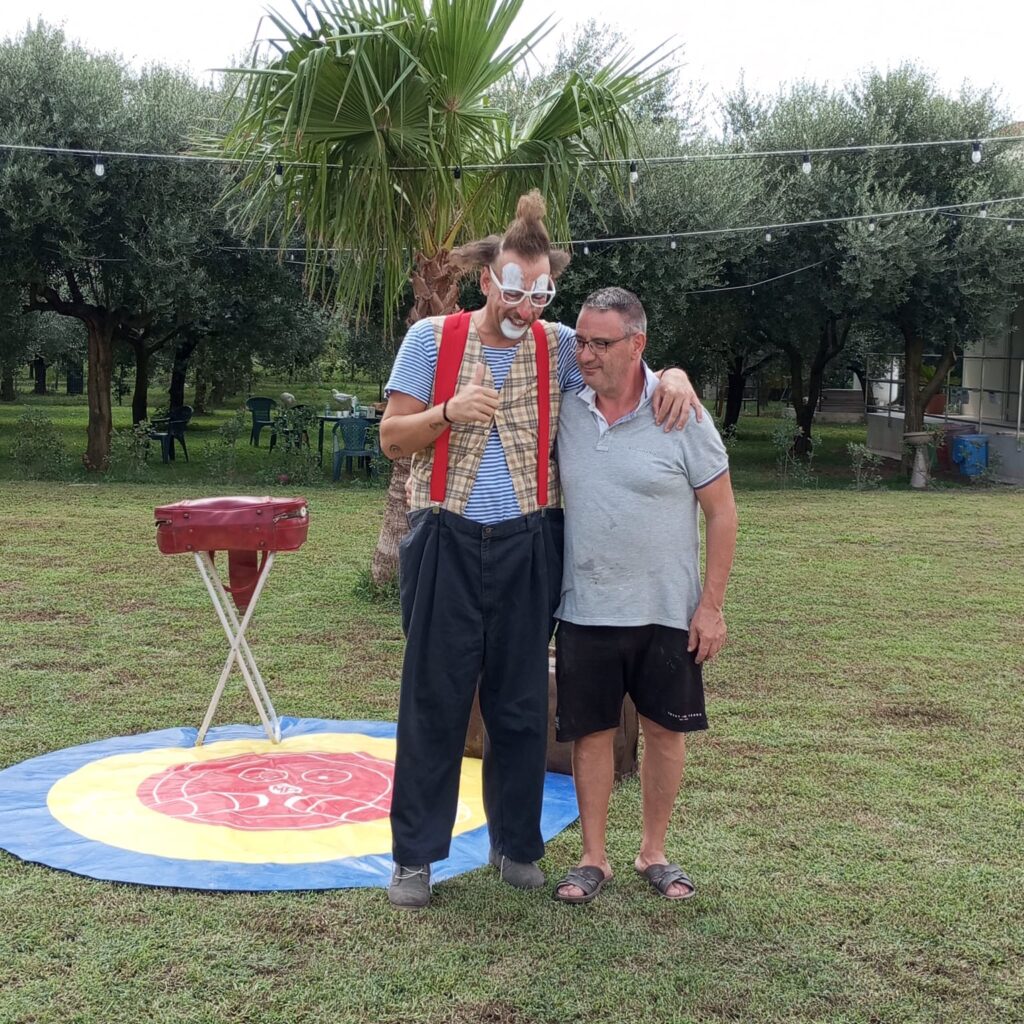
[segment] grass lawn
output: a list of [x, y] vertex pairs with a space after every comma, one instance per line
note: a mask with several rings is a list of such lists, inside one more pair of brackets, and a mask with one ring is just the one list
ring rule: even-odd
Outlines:
[[[575, 908], [507, 889], [488, 868], [439, 885], [431, 910], [417, 915], [393, 912], [381, 890], [253, 895], [159, 890], [98, 882], [0, 857], [0, 1022], [33, 1022], [340, 1022], [498, 1024], [694, 1021], [992, 1022], [1024, 1020], [1024, 858], [1021, 769], [1024, 765], [1024, 508], [1020, 491], [968, 489], [855, 493], [838, 487], [849, 478], [844, 448], [859, 428], [834, 428], [821, 433], [823, 488], [780, 491], [770, 488], [770, 421], [746, 420], [734, 453], [742, 531], [728, 607], [732, 643], [707, 674], [711, 731], [693, 739], [683, 798], [670, 835], [670, 851], [696, 879], [700, 896], [683, 906], [658, 899], [630, 869], [639, 832], [639, 786], [632, 780], [615, 791], [609, 846], [617, 877], [593, 905]], [[164, 502], [219, 490], [199, 477], [158, 463], [148, 484], [0, 482], [0, 767], [52, 750], [115, 735], [199, 723], [223, 657], [224, 639], [190, 561], [157, 555], [151, 509]], [[313, 517], [307, 546], [280, 559], [249, 635], [279, 712], [300, 716], [394, 719], [402, 642], [397, 612], [362, 598], [358, 585], [376, 537], [384, 500], [380, 490], [326, 487], [309, 492]], [[543, 865], [553, 880], [575, 862], [580, 838], [575, 826], [550, 843]], [[256, 720], [237, 680], [222, 703], [218, 722]]]

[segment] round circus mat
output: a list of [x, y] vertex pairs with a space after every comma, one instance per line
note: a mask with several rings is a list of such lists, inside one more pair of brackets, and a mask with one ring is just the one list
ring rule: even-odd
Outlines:
[[[214, 890], [288, 890], [385, 886], [392, 868], [389, 817], [395, 749], [395, 723], [282, 718], [282, 742], [272, 745], [259, 727], [231, 725], [211, 729], [203, 746], [195, 747], [196, 729], [171, 729], [103, 740], [50, 753], [0, 771], [0, 846], [19, 858], [94, 878], [151, 885]], [[489, 847], [482, 797], [481, 761], [465, 758], [462, 767], [458, 809], [450, 856], [432, 867], [435, 882], [486, 865]], [[546, 841], [568, 826], [579, 815], [571, 778], [549, 773], [546, 779], [542, 832]]]

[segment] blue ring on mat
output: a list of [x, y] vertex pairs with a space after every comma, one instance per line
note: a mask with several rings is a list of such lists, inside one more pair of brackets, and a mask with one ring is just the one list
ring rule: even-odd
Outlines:
[[[129, 851], [81, 836], [55, 819], [46, 803], [51, 785], [97, 759], [158, 748], [195, 746], [196, 728], [176, 728], [102, 740], [45, 754], [0, 771], [0, 847], [21, 859], [97, 879], [190, 889], [251, 891], [304, 890], [387, 886], [393, 866], [390, 849], [376, 854], [303, 864], [261, 864], [163, 857]], [[452, 838], [450, 857], [432, 866], [432, 881], [440, 881], [487, 865], [490, 839], [485, 825]], [[578, 818], [575, 790], [570, 776], [546, 773], [541, 829], [545, 843]], [[358, 733], [377, 738], [394, 738], [397, 727], [391, 722], [281, 718], [282, 738], [321, 733]], [[266, 738], [261, 727], [229, 725], [210, 729], [207, 742]]]

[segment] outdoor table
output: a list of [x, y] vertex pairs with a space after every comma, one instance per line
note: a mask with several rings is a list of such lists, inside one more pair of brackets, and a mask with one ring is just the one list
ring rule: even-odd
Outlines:
[[[297, 550], [305, 541], [308, 530], [308, 507], [305, 499], [238, 496], [181, 501], [155, 509], [158, 548], [162, 554], [191, 553], [229, 643], [229, 652], [196, 740], [196, 747], [203, 743], [233, 666], [238, 666], [270, 742], [281, 742], [280, 722], [245, 635], [278, 551]], [[223, 582], [214, 561], [218, 550], [228, 551], [228, 585]], [[236, 606], [243, 616], [239, 621]]]
[[[324, 443], [325, 425], [329, 422], [333, 424], [350, 417], [351, 413], [330, 413], [322, 414], [317, 417], [319, 421], [318, 442], [318, 462], [322, 466], [322, 459]], [[374, 420], [379, 419], [378, 413], [371, 407], [369, 408], [363, 407], [362, 416], [367, 419]]]

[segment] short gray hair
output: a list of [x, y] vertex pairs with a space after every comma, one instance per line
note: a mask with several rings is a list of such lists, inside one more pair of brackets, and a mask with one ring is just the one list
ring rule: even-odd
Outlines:
[[646, 334], [647, 326], [646, 314], [640, 301], [634, 293], [621, 287], [611, 286], [599, 289], [589, 294], [581, 306], [581, 311], [589, 309], [601, 312], [614, 311], [621, 315], [628, 331], [632, 334], [641, 333]]

